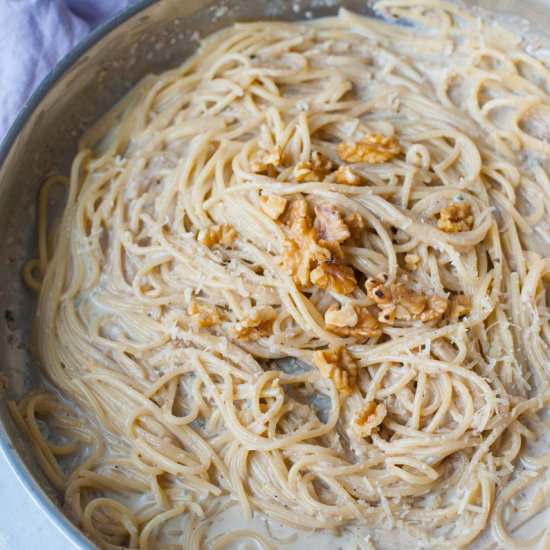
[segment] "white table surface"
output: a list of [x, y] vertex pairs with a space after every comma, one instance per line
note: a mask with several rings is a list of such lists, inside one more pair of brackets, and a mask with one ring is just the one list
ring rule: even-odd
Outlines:
[[64, 537], [32, 500], [23, 487], [17, 479], [0, 452], [0, 512], [0, 550], [76, 550], [74, 546]]

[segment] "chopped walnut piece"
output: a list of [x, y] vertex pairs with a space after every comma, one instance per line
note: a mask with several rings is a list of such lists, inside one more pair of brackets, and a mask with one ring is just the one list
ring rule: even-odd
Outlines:
[[291, 233], [295, 236], [300, 236], [305, 234], [311, 230], [313, 221], [309, 205], [306, 200], [302, 198], [298, 198], [291, 201], [287, 208], [287, 212], [285, 216], [285, 222]]
[[322, 176], [318, 175], [313, 171], [309, 162], [307, 161], [301, 161], [294, 167], [293, 174], [295, 180], [300, 183], [306, 182], [317, 181], [321, 180]]
[[292, 239], [286, 240], [283, 245], [283, 250], [280, 258], [281, 264], [288, 273], [290, 273], [295, 281], [303, 286], [308, 286], [311, 281], [312, 268], [320, 262], [324, 262], [330, 260], [331, 254], [329, 250], [320, 246], [311, 238], [302, 238], [297, 241]]
[[348, 228], [349, 229], [351, 238], [356, 239], [360, 237], [365, 225], [364, 221], [362, 216], [356, 212], [346, 214], [344, 221]]
[[344, 257], [344, 252], [339, 242], [330, 240], [323, 240], [319, 239], [318, 244], [325, 249], [329, 251], [331, 255], [330, 260], [337, 263], [343, 261]]
[[272, 333], [272, 329], [273, 323], [277, 315], [275, 309], [270, 306], [257, 307], [252, 313], [238, 324], [238, 328], [234, 329], [233, 332], [234, 336], [238, 339], [247, 340], [256, 340], [261, 337], [268, 336]]
[[396, 319], [396, 306], [391, 304], [381, 309], [378, 315], [378, 321], [383, 324], [392, 325]]
[[409, 253], [404, 256], [405, 267], [411, 271], [415, 270], [419, 267], [420, 261], [421, 259], [419, 255], [413, 253]]
[[335, 292], [340, 294], [347, 295], [353, 292], [357, 285], [357, 283], [353, 269], [349, 266], [329, 261], [321, 262], [311, 273], [310, 276], [311, 282], [320, 288]]
[[451, 298], [450, 315], [451, 319], [456, 320], [460, 319], [460, 318], [469, 314], [471, 310], [471, 301], [470, 297], [463, 294], [457, 294]]
[[318, 240], [328, 242], [336, 242], [341, 243], [350, 237], [350, 232], [339, 211], [333, 206], [329, 204], [316, 205], [314, 209], [316, 217], [314, 223], [314, 227], [316, 231]]
[[333, 327], [337, 328], [348, 327], [354, 327], [358, 321], [358, 316], [354, 307], [350, 304], [347, 304], [341, 308], [334, 305], [329, 307], [324, 316], [327, 327]]
[[279, 258], [279, 262], [285, 271], [290, 274], [295, 282], [303, 286], [307, 286], [310, 281], [310, 277], [313, 261], [309, 253], [303, 253], [299, 245], [296, 241], [290, 239], [285, 241], [284, 240], [282, 252]]
[[427, 298], [414, 292], [404, 284], [399, 283], [394, 286], [392, 291], [394, 302], [405, 308], [412, 316], [417, 316], [425, 310], [427, 303]]
[[437, 223], [437, 227], [444, 232], [451, 233], [467, 231], [471, 230], [473, 226], [473, 216], [472, 216], [470, 204], [466, 202], [458, 202], [450, 204], [439, 212], [439, 217]]
[[333, 162], [321, 153], [316, 151], [311, 153], [310, 160], [299, 162], [294, 169], [294, 177], [297, 182], [305, 182], [322, 181], [327, 174], [333, 169]]
[[355, 143], [341, 143], [337, 145], [337, 152], [339, 156], [343, 161], [353, 163], [367, 163], [372, 164], [385, 162], [391, 160], [401, 152], [400, 146], [396, 138], [393, 136], [388, 137], [381, 134], [366, 134], [361, 140]]
[[283, 245], [283, 249], [279, 261], [287, 272], [291, 274], [294, 280], [302, 286], [306, 286], [312, 283], [321, 288], [344, 294], [349, 294], [356, 288], [356, 281], [353, 269], [349, 266], [340, 263], [344, 255], [340, 243], [348, 238], [350, 234], [348, 229], [337, 209], [329, 205], [318, 205], [315, 209], [315, 222], [313, 219], [310, 207], [307, 201], [302, 198], [291, 200], [286, 209], [283, 220], [283, 229], [287, 237]]
[[362, 184], [363, 180], [362, 176], [353, 171], [350, 166], [342, 165], [338, 169], [335, 173], [336, 182], [340, 184], [347, 185], [357, 186]]
[[269, 151], [261, 149], [254, 154], [251, 160], [251, 170], [256, 173], [265, 174], [271, 177], [276, 177], [278, 174], [277, 167], [282, 166], [283, 161], [282, 149], [278, 146], [276, 146]]
[[316, 242], [312, 218], [308, 203], [302, 198], [291, 201], [286, 210], [285, 219], [285, 228], [288, 237], [283, 244], [283, 249], [280, 259], [282, 265], [287, 272], [291, 274], [295, 281], [304, 286], [310, 285], [310, 272], [317, 264], [331, 259], [331, 251]]
[[311, 164], [314, 170], [318, 172], [326, 174], [330, 172], [333, 168], [333, 164], [331, 160], [320, 152], [319, 151], [315, 151], [311, 153]]
[[374, 278], [370, 278], [365, 282], [365, 286], [367, 293], [368, 297], [372, 299], [378, 306], [393, 305], [393, 298], [392, 293], [390, 288], [384, 285], [384, 283]]
[[444, 297], [434, 295], [429, 298], [428, 302], [428, 306], [426, 310], [422, 312], [419, 319], [423, 322], [427, 322], [438, 319], [445, 314], [448, 306], [448, 299]]
[[358, 313], [359, 317], [358, 324], [349, 331], [349, 335], [360, 338], [364, 338], [379, 337], [382, 333], [378, 321], [367, 308], [361, 308]]
[[190, 320], [192, 324], [199, 328], [208, 328], [218, 324], [222, 321], [222, 315], [219, 309], [215, 305], [206, 304], [192, 300], [187, 309], [187, 312], [190, 317]]
[[394, 316], [394, 320], [403, 321], [410, 321], [414, 319], [415, 315], [410, 312], [407, 308], [402, 305], [396, 305], [395, 308], [393, 315]]
[[372, 434], [373, 430], [381, 425], [387, 414], [387, 407], [382, 403], [378, 403], [374, 401], [369, 401], [359, 413], [354, 420], [353, 427], [353, 431], [360, 437], [368, 437]]
[[378, 279], [368, 278], [365, 285], [368, 297], [372, 299], [379, 309], [378, 320], [384, 324], [392, 324], [396, 321], [403, 321], [420, 320], [425, 323], [440, 318], [447, 311], [448, 303], [448, 298], [435, 295], [429, 297], [415, 292], [403, 283], [397, 283], [387, 286]]
[[349, 304], [340, 309], [335, 306], [331, 306], [325, 314], [326, 329], [342, 337], [354, 337], [360, 340], [361, 342], [369, 338], [381, 336], [381, 332], [378, 321], [365, 307], [355, 308]]
[[315, 366], [319, 369], [322, 376], [333, 381], [337, 390], [345, 396], [350, 395], [353, 391], [356, 381], [358, 368], [354, 359], [348, 351], [342, 347], [317, 351], [314, 353], [313, 360]]
[[236, 230], [230, 224], [221, 224], [219, 225], [211, 226], [199, 234], [199, 240], [209, 248], [217, 244], [220, 244], [225, 247], [230, 247], [238, 236]]
[[271, 219], [276, 220], [282, 215], [285, 209], [288, 202], [286, 198], [276, 195], [266, 195], [264, 196], [260, 196], [260, 202], [262, 210], [268, 215]]

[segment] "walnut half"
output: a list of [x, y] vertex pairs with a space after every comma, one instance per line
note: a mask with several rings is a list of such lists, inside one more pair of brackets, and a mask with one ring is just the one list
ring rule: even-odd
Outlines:
[[330, 205], [319, 205], [315, 207], [315, 222], [313, 219], [309, 203], [303, 197], [291, 201], [285, 211], [283, 229], [288, 237], [284, 240], [282, 253], [279, 260], [284, 269], [291, 274], [295, 282], [305, 287], [311, 283], [323, 289], [327, 289], [342, 294], [351, 294], [357, 285], [353, 268], [340, 262], [344, 256], [339, 243], [349, 238], [350, 233], [340, 214], [337, 209]]
[[284, 242], [280, 261], [284, 269], [291, 274], [295, 282], [303, 286], [308, 286], [311, 282], [310, 277], [311, 271], [318, 263], [331, 260], [331, 252], [316, 241], [310, 206], [304, 198], [291, 200], [286, 210], [284, 217], [284, 229], [287, 236]]
[[336, 306], [331, 306], [325, 313], [325, 325], [327, 329], [337, 335], [345, 337], [353, 337], [362, 342], [372, 337], [377, 337], [381, 335], [380, 325], [378, 321], [370, 312], [367, 308], [363, 307], [356, 308], [348, 304], [339, 310]]
[[337, 145], [337, 152], [339, 156], [343, 161], [351, 163], [367, 163], [371, 164], [387, 162], [395, 157], [401, 152], [401, 148], [397, 139], [393, 136], [388, 137], [381, 134], [366, 134], [361, 140], [355, 143], [341, 143]]
[[388, 285], [375, 278], [368, 278], [365, 284], [367, 294], [380, 310], [378, 320], [382, 323], [391, 325], [395, 321], [410, 321], [419, 320], [423, 322], [429, 322], [441, 318], [447, 310], [449, 301], [446, 297], [436, 295], [428, 296], [415, 292], [403, 283], [396, 283]]
[[338, 391], [345, 396], [349, 395], [353, 392], [356, 381], [358, 368], [354, 359], [348, 351], [342, 347], [315, 351], [313, 358], [314, 365], [319, 369], [322, 376], [333, 381]]

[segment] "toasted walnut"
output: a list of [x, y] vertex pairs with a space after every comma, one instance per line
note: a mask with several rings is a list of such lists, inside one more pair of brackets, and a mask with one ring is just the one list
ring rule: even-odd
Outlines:
[[349, 335], [365, 339], [363, 338], [379, 337], [382, 333], [378, 321], [367, 308], [361, 308], [358, 313], [359, 317], [357, 325], [350, 330]]
[[310, 160], [299, 162], [294, 169], [294, 177], [297, 182], [303, 182], [322, 181], [327, 174], [333, 169], [333, 162], [321, 153], [316, 151], [311, 154]]
[[357, 186], [362, 184], [363, 180], [362, 176], [353, 171], [350, 166], [342, 165], [338, 169], [335, 173], [336, 182], [340, 184], [347, 185]]
[[381, 134], [367, 134], [359, 141], [355, 143], [341, 143], [337, 145], [337, 152], [339, 156], [343, 161], [353, 163], [367, 163], [372, 164], [385, 162], [391, 160], [401, 152], [400, 146], [396, 138], [393, 136], [388, 137]]
[[295, 282], [305, 286], [309, 283], [309, 275], [311, 271], [311, 266], [309, 261], [304, 261], [304, 260], [300, 253], [300, 247], [296, 241], [289, 239], [283, 242], [282, 252], [278, 258], [279, 265], [288, 273], [291, 275]]
[[239, 323], [237, 328], [233, 330], [234, 335], [237, 339], [250, 340], [256, 340], [261, 337], [268, 336], [272, 333], [272, 329], [273, 323], [276, 317], [276, 313], [275, 309], [269, 306], [257, 308], [248, 316]]
[[413, 254], [409, 253], [404, 256], [405, 267], [411, 271], [416, 270], [419, 266], [421, 258], [417, 254]]
[[428, 302], [428, 306], [425, 311], [424, 310], [420, 316], [420, 320], [423, 322], [427, 322], [438, 319], [445, 314], [448, 306], [448, 299], [444, 297], [434, 295], [429, 298]]
[[283, 228], [287, 237], [283, 245], [283, 249], [279, 261], [286, 271], [290, 273], [295, 281], [304, 287], [311, 283], [321, 288], [344, 294], [350, 294], [356, 286], [355, 274], [352, 268], [341, 263], [344, 256], [340, 243], [348, 238], [350, 234], [348, 229], [337, 209], [329, 205], [318, 205], [315, 209], [315, 221], [313, 221], [310, 207], [306, 200], [302, 198], [291, 200], [285, 211]]
[[394, 285], [393, 286], [392, 294], [395, 303], [403, 307], [413, 316], [417, 316], [425, 310], [427, 303], [427, 298], [424, 296], [416, 293], [410, 289], [405, 284], [399, 283]]
[[375, 278], [368, 278], [365, 284], [365, 288], [367, 292], [368, 297], [372, 299], [378, 306], [393, 305], [393, 298], [392, 293], [390, 288], [386, 286], [379, 280]]
[[360, 238], [361, 234], [365, 227], [365, 224], [362, 216], [356, 212], [346, 214], [344, 221], [348, 228], [349, 229], [351, 238], [356, 239]]
[[314, 211], [316, 216], [314, 224], [318, 240], [326, 242], [342, 242], [350, 237], [350, 232], [339, 211], [334, 206], [327, 204], [315, 205]]
[[383, 324], [391, 325], [395, 322], [396, 318], [396, 313], [397, 307], [391, 304], [382, 308], [379, 312], [378, 317], [378, 321]]
[[319, 245], [330, 252], [331, 256], [329, 260], [338, 263], [342, 263], [344, 259], [344, 252], [340, 243], [336, 241], [330, 240], [323, 240], [319, 239], [318, 242]]
[[283, 244], [283, 249], [280, 260], [283, 267], [293, 278], [296, 282], [304, 286], [310, 285], [310, 272], [317, 264], [331, 259], [331, 252], [316, 241], [313, 223], [308, 203], [303, 199], [296, 199], [291, 201], [286, 210], [284, 227], [288, 237]]
[[340, 294], [347, 295], [353, 292], [357, 285], [357, 283], [353, 269], [349, 266], [329, 261], [321, 262], [311, 273], [310, 276], [311, 282], [320, 288], [335, 292]]
[[277, 168], [283, 165], [282, 155], [282, 149], [278, 146], [276, 146], [269, 151], [261, 149], [254, 154], [251, 160], [251, 170], [256, 173], [269, 175], [271, 177], [276, 177], [278, 174]]
[[381, 335], [381, 331], [377, 319], [371, 314], [367, 308], [355, 308], [349, 304], [340, 309], [335, 306], [331, 306], [325, 314], [326, 329], [342, 337], [353, 337], [363, 341], [372, 337], [377, 337]]
[[365, 283], [365, 287], [368, 297], [372, 299], [379, 309], [378, 318], [379, 322], [386, 324], [392, 324], [396, 321], [404, 321], [419, 320], [427, 322], [438, 319], [446, 312], [448, 305], [447, 298], [435, 295], [429, 297], [415, 292], [403, 283], [397, 283], [390, 285], [386, 285], [376, 278], [369, 278]]
[[339, 328], [346, 327], [354, 327], [358, 321], [358, 316], [354, 307], [350, 304], [347, 304], [341, 308], [334, 305], [329, 307], [324, 316], [327, 327], [335, 327]]
[[325, 174], [329, 173], [333, 168], [333, 164], [331, 160], [320, 152], [315, 150], [311, 155], [311, 164], [314, 170]]
[[208, 328], [219, 324], [222, 320], [222, 315], [219, 309], [213, 305], [201, 303], [194, 300], [188, 305], [187, 312], [190, 317], [190, 323], [199, 328]]
[[329, 250], [320, 246], [311, 238], [305, 238], [298, 241], [290, 239], [285, 241], [280, 259], [281, 264], [286, 271], [291, 274], [294, 280], [302, 286], [308, 286], [311, 281], [311, 275], [313, 267], [321, 262], [329, 261], [331, 258], [331, 254]]
[[374, 429], [381, 425], [387, 414], [386, 406], [382, 403], [378, 403], [374, 401], [368, 401], [356, 417], [354, 421], [353, 428], [354, 433], [361, 437], [369, 437], [372, 433]]
[[276, 220], [282, 215], [285, 209], [288, 202], [286, 198], [276, 195], [268, 195], [264, 196], [260, 196], [260, 202], [262, 210], [268, 215], [271, 219]]
[[284, 222], [289, 229], [293, 236], [298, 237], [305, 235], [312, 228], [313, 220], [309, 205], [305, 199], [301, 198], [293, 199], [288, 206]]
[[230, 224], [220, 224], [208, 228], [199, 234], [199, 240], [209, 248], [217, 244], [220, 244], [225, 247], [230, 247], [234, 242], [238, 235], [235, 229]]
[[282, 252], [279, 258], [279, 262], [285, 271], [290, 274], [295, 282], [303, 286], [308, 286], [310, 282], [310, 274], [314, 262], [309, 253], [303, 253], [299, 245], [296, 241], [289, 239], [284, 242]]
[[314, 172], [311, 167], [310, 163], [307, 161], [301, 161], [294, 167], [293, 174], [295, 180], [300, 183], [306, 182], [317, 181], [321, 181], [322, 177]]
[[467, 231], [471, 230], [473, 226], [473, 218], [469, 203], [463, 202], [458, 202], [456, 203], [452, 203], [440, 211], [437, 223], [437, 227], [444, 232], [451, 233]]
[[463, 294], [457, 294], [451, 298], [450, 315], [451, 319], [457, 320], [469, 314], [471, 310], [471, 298]]
[[335, 383], [336, 389], [344, 395], [350, 395], [353, 391], [356, 381], [358, 368], [356, 362], [348, 351], [342, 347], [315, 351], [313, 358], [314, 365], [319, 369], [322, 376], [331, 380]]

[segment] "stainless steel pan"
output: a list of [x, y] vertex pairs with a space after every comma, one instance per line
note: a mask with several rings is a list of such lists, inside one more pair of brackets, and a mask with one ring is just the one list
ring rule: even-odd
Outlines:
[[[33, 498], [54, 523], [78, 548], [93, 548], [92, 544], [60, 512], [60, 498], [42, 475], [27, 444], [10, 419], [5, 405], [8, 399], [19, 399], [28, 391], [40, 383], [39, 367], [28, 352], [34, 296], [22, 284], [21, 269], [35, 250], [35, 210], [38, 188], [45, 175], [51, 173], [67, 173], [80, 135], [99, 115], [111, 106], [144, 75], [176, 66], [196, 49], [199, 39], [236, 20], [279, 19], [294, 20], [334, 14], [340, 5], [362, 13], [373, 14], [364, 0], [142, 0], [97, 29], [56, 66], [27, 103], [0, 147], [0, 330], [0, 446], [15, 474]], [[466, 3], [532, 20], [535, 29], [543, 31], [550, 20], [550, 0], [479, 0]]]

